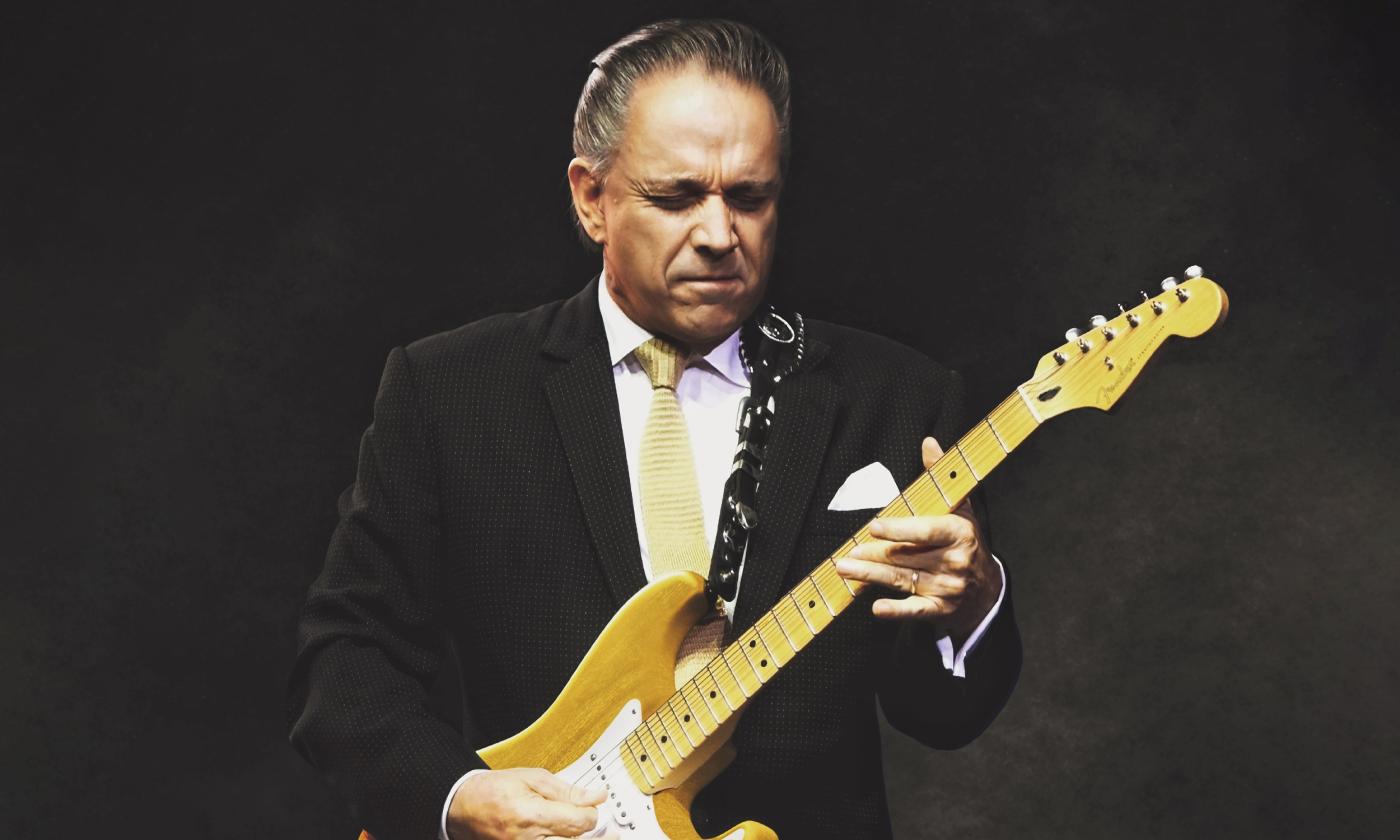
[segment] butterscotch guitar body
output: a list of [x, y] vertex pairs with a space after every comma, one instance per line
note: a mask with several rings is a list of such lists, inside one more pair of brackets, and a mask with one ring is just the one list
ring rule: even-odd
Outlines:
[[[478, 751], [490, 768], [543, 767], [566, 781], [609, 789], [609, 799], [600, 808], [600, 825], [625, 838], [641, 840], [702, 840], [690, 818], [690, 807], [697, 794], [731, 762], [736, 752], [729, 741], [737, 714], [696, 745], [684, 744], [685, 760], [659, 744], [660, 758], [629, 753], [625, 761], [619, 755], [623, 740], [676, 692], [674, 664], [683, 638], [708, 609], [702, 577], [684, 571], [662, 577], [636, 593], [608, 623], [558, 697], [541, 717], [519, 734]], [[761, 824], [747, 820], [716, 837], [728, 840], [778, 840], [775, 832]], [[652, 769], [649, 773], [632, 770], [640, 760]]]

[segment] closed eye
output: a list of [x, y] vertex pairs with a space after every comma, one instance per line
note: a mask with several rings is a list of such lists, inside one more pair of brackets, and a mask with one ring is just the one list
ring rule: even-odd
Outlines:
[[770, 196], [762, 193], [751, 193], [743, 192], [726, 195], [727, 200], [730, 205], [738, 209], [746, 211], [756, 211], [761, 209], [770, 201]]
[[647, 202], [662, 209], [670, 211], [680, 211], [688, 208], [696, 202], [696, 196], [687, 194], [665, 195], [653, 195], [645, 195]]

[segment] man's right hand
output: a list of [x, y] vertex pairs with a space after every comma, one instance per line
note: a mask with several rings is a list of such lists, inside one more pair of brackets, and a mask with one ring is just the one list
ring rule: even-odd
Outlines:
[[597, 806], [606, 799], [603, 789], [590, 789], [569, 785], [542, 768], [520, 768], [478, 773], [461, 783], [448, 807], [447, 827], [450, 840], [551, 840], [555, 838], [574, 838], [592, 830], [597, 822]]

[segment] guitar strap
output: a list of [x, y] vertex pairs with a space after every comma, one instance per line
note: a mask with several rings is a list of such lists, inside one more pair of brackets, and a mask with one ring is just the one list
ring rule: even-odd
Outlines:
[[776, 407], [773, 393], [780, 381], [800, 368], [805, 350], [805, 325], [800, 313], [781, 314], [769, 304], [761, 314], [745, 323], [740, 335], [740, 353], [750, 377], [750, 393], [742, 402], [736, 419], [738, 439], [731, 472], [726, 482], [712, 553], [707, 591], [715, 603], [734, 600], [750, 533], [758, 525], [759, 515], [756, 506], [756, 495], [761, 476], [768, 433]]

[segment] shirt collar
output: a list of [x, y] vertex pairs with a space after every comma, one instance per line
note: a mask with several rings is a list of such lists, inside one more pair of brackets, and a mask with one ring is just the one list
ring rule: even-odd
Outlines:
[[[653, 334], [635, 323], [621, 310], [608, 289], [606, 270], [599, 278], [599, 307], [608, 344], [610, 361], [614, 366], [620, 363], [639, 346], [651, 338]], [[736, 385], [748, 386], [750, 380], [740, 354], [740, 330], [736, 329], [719, 344], [703, 357], [703, 361], [723, 377]]]

